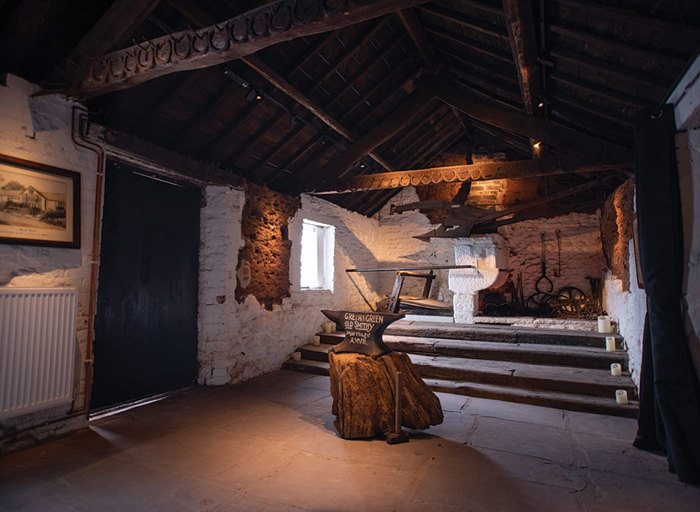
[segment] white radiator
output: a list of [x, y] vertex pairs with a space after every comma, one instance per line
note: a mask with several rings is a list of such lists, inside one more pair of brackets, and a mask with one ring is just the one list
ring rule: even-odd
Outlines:
[[73, 383], [76, 336], [77, 290], [73, 288], [11, 288], [0, 288], [0, 420], [67, 403], [73, 400]]

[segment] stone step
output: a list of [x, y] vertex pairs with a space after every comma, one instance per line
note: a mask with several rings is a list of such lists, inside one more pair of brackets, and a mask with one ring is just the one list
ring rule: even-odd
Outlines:
[[[530, 389], [524, 389], [511, 386], [507, 386], [440, 379], [424, 379], [427, 385], [435, 391], [528, 404], [569, 410], [629, 417], [636, 417], [638, 410], [638, 403], [632, 399], [628, 405], [617, 404], [614, 398], [583, 395], [553, 391]], [[300, 361], [289, 361], [284, 364], [285, 369], [323, 375], [328, 375], [329, 363], [322, 361], [304, 359]]]
[[[525, 363], [519, 362], [409, 353], [410, 357], [421, 377], [527, 388], [606, 397], [614, 397], [615, 389], [626, 389], [630, 398], [635, 396], [636, 391], [629, 374], [625, 372], [619, 377], [612, 376], [608, 369], [597, 369]], [[307, 345], [300, 349], [303, 358], [315, 361], [327, 361], [327, 354], [331, 345], [324, 344], [319, 346]]]
[[608, 334], [584, 331], [519, 327], [496, 325], [452, 324], [437, 322], [416, 322], [403, 320], [393, 324], [386, 330], [386, 334], [395, 336], [452, 339], [489, 342], [497, 342], [523, 344], [536, 344], [578, 346], [605, 348], [605, 336], [612, 336], [616, 338], [616, 344], [619, 351], [624, 349], [624, 339], [619, 335], [612, 333]]
[[[406, 336], [384, 335], [383, 340], [390, 349], [410, 353], [419, 353], [478, 359], [484, 359], [567, 366], [587, 368], [609, 369], [611, 363], [619, 363], [624, 369], [627, 365], [628, 357], [625, 351], [608, 352], [603, 349], [585, 346], [548, 345], [524, 343], [509, 343], [490, 341], [459, 340]], [[321, 335], [322, 342], [331, 345], [339, 343], [343, 338], [343, 332]]]
[[614, 398], [580, 395], [550, 391], [535, 390], [466, 382], [458, 382], [446, 380], [424, 379], [427, 385], [434, 391], [464, 395], [479, 398], [485, 398], [576, 411], [636, 418], [638, 414], [638, 402], [633, 399], [627, 404], [618, 404]]

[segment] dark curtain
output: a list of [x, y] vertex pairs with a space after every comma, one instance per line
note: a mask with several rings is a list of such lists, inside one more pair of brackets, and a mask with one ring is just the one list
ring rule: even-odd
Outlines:
[[684, 331], [682, 304], [683, 250], [680, 198], [675, 156], [675, 123], [672, 105], [665, 105], [660, 112], [643, 111], [636, 120], [635, 137], [636, 194], [639, 235], [640, 260], [647, 297], [647, 314], [644, 331], [638, 426], [638, 434], [633, 445], [644, 450], [660, 450], [666, 453], [670, 471], [676, 472], [682, 482], [700, 483], [700, 390]]

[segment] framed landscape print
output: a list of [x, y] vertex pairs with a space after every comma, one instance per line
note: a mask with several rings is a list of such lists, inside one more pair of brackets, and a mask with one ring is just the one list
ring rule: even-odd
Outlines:
[[0, 154], [0, 243], [76, 248], [80, 248], [80, 173], [61, 169]]

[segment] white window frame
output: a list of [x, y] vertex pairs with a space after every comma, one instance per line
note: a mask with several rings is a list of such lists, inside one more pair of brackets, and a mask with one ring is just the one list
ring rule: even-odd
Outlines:
[[[299, 265], [299, 281], [301, 290], [328, 290], [333, 291], [334, 285], [334, 257], [335, 235], [335, 227], [331, 225], [321, 223], [310, 219], [304, 218], [301, 224], [300, 243], [301, 247]], [[305, 229], [313, 229], [312, 233], [315, 238], [316, 260], [315, 270], [316, 272], [315, 278], [313, 283], [305, 282], [302, 272], [302, 267], [305, 253], [304, 246], [304, 237]]]

